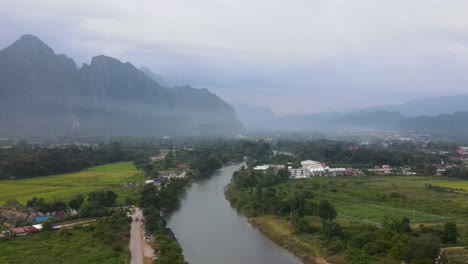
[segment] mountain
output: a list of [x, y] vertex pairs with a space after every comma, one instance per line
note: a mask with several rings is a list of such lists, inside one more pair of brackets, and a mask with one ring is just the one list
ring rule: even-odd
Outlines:
[[468, 130], [468, 112], [457, 112], [450, 114], [445, 114], [434, 116], [426, 116], [410, 117], [402, 121], [402, 126], [406, 131], [420, 132], [425, 132], [448, 133], [461, 133], [465, 134]]
[[402, 104], [392, 105], [378, 106], [365, 109], [364, 111], [384, 111], [399, 112], [404, 115], [409, 116], [420, 116], [424, 115], [429, 116], [435, 116], [443, 114], [448, 114], [458, 112], [468, 111], [468, 94], [460, 94], [462, 95], [446, 96], [420, 99], [407, 102]]
[[117, 59], [101, 55], [92, 58], [91, 63], [78, 69], [73, 60], [63, 55], [57, 54], [37, 37], [30, 35], [25, 35], [8, 47], [0, 51], [0, 122], [2, 123], [1, 136], [53, 136], [69, 134], [95, 136], [160, 136], [167, 135], [180, 136], [233, 134], [243, 130], [243, 126], [237, 118], [234, 109], [215, 95], [204, 89], [197, 89], [189, 87], [179, 87], [169, 88], [161, 86], [149, 76], [129, 63], [123, 63]]
[[459, 112], [434, 116], [420, 116], [408, 117], [398, 112], [380, 111], [362, 111], [358, 112], [342, 113], [329, 112], [300, 115], [293, 115], [276, 118], [268, 123], [260, 122], [258, 126], [269, 129], [256, 129], [259, 130], [267, 130], [279, 132], [297, 132], [314, 131], [318, 132], [367, 131], [417, 132], [418, 133], [443, 133], [447, 134], [454, 133], [466, 133], [468, 130], [468, 112]]
[[168, 88], [172, 86], [162, 77], [162, 76], [151, 71], [149, 68], [145, 67], [140, 67], [140, 71], [144, 72], [146, 74], [157, 83], [161, 86], [163, 87], [167, 87]]
[[245, 104], [239, 103], [237, 104], [233, 104], [234, 109], [235, 108], [237, 115], [240, 120], [248, 129], [253, 130], [271, 130], [277, 129], [277, 122], [276, 117], [270, 108], [266, 107], [256, 107]]

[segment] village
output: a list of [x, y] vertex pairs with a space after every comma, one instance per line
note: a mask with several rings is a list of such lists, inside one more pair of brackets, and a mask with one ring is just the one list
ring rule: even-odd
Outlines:
[[[301, 168], [293, 168], [292, 164], [290, 161], [287, 167], [289, 174], [291, 179], [298, 179], [316, 177], [323, 177], [346, 176], [360, 176], [364, 174], [361, 170], [350, 168], [330, 168], [324, 163], [310, 160], [306, 160], [301, 162]], [[256, 171], [262, 171], [284, 169], [286, 168], [286, 165], [264, 164], [265, 165], [260, 165], [253, 168]]]
[[[299, 179], [319, 177], [326, 177], [349, 176], [356, 177], [360, 176], [381, 175], [403, 175], [407, 176], [424, 175], [416, 172], [417, 168], [408, 165], [400, 166], [393, 166], [388, 164], [376, 165], [364, 169], [360, 168], [346, 167], [328, 167], [326, 162], [322, 162], [311, 160], [302, 160], [299, 164], [289, 161], [285, 165], [281, 164], [266, 164], [254, 166], [252, 170], [263, 172], [270, 170], [277, 171], [280, 169], [287, 169], [290, 179]], [[457, 148], [456, 152], [442, 151], [436, 151], [426, 152], [430, 154], [446, 155], [448, 157], [448, 161], [444, 162], [442, 159], [439, 163], [424, 164], [428, 167], [431, 174], [438, 176], [444, 176], [448, 170], [456, 168], [468, 167], [468, 147], [462, 147]], [[350, 146], [348, 151], [356, 151], [361, 148], [358, 146]], [[274, 153], [280, 153], [292, 157], [292, 153], [276, 151]]]
[[77, 223], [76, 219], [77, 211], [73, 209], [66, 209], [58, 211], [52, 211], [43, 213], [28, 206], [24, 206], [18, 203], [12, 201], [6, 205], [0, 206], [0, 219], [1, 227], [0, 238], [16, 236], [24, 236], [38, 233], [44, 228], [43, 223], [63, 223], [51, 226], [49, 227], [57, 229], [64, 225], [64, 222], [71, 224], [72, 223]]

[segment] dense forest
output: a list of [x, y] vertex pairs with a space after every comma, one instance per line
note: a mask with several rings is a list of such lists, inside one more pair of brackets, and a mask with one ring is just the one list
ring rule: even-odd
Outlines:
[[18, 178], [26, 178], [57, 174], [73, 172], [97, 165], [128, 160], [132, 160], [138, 152], [138, 148], [125, 146], [115, 141], [114, 143], [91, 146], [84, 146], [68, 145], [53, 147], [48, 147], [23, 143], [7, 148], [0, 148], [0, 179], [13, 177]]
[[414, 166], [425, 166], [429, 164], [445, 162], [449, 162], [449, 157], [446, 155], [435, 154], [430, 152], [436, 144], [442, 149], [448, 149], [453, 151], [456, 149], [456, 145], [448, 143], [446, 145], [434, 143], [426, 147], [425, 151], [418, 145], [411, 143], [394, 143], [386, 147], [373, 145], [365, 146], [360, 146], [354, 149], [349, 147], [354, 146], [352, 143], [338, 141], [324, 140], [316, 140], [314, 141], [301, 142], [291, 141], [279, 141], [276, 147], [292, 152], [301, 160], [309, 159], [326, 162], [331, 165], [336, 166], [351, 166], [361, 168], [370, 168], [376, 165], [382, 165], [387, 164], [393, 166], [403, 166], [407, 165]]

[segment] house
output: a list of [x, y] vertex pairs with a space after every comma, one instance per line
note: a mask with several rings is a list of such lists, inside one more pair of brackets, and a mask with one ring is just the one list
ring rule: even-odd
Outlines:
[[457, 151], [458, 153], [463, 155], [468, 154], [468, 147], [460, 147]]
[[449, 157], [450, 161], [463, 161], [466, 159], [463, 157]]
[[40, 230], [36, 228], [33, 226], [27, 226], [22, 228], [29, 234], [34, 234], [39, 232]]
[[42, 229], [42, 225], [40, 225], [40, 229], [33, 226], [17, 227], [12, 228], [11, 227], [10, 232], [16, 236], [25, 236], [29, 234], [33, 234], [37, 233]]
[[11, 228], [10, 231], [13, 235], [18, 236], [26, 236], [28, 234], [26, 230], [23, 229], [25, 228], [19, 227], [14, 227], [16, 228]]
[[390, 165], [382, 165], [382, 170], [386, 173], [390, 173], [391, 172], [391, 168]]

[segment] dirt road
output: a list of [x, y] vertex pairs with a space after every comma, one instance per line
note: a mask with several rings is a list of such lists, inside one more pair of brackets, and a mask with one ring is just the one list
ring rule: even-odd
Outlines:
[[[143, 253], [144, 245], [142, 235], [142, 228], [140, 222], [142, 218], [142, 213], [141, 209], [137, 208], [136, 207], [134, 215], [132, 216], [133, 220], [131, 227], [130, 249], [131, 253], [131, 264], [143, 264]], [[138, 217], [139, 221], [135, 221], [136, 219]]]

